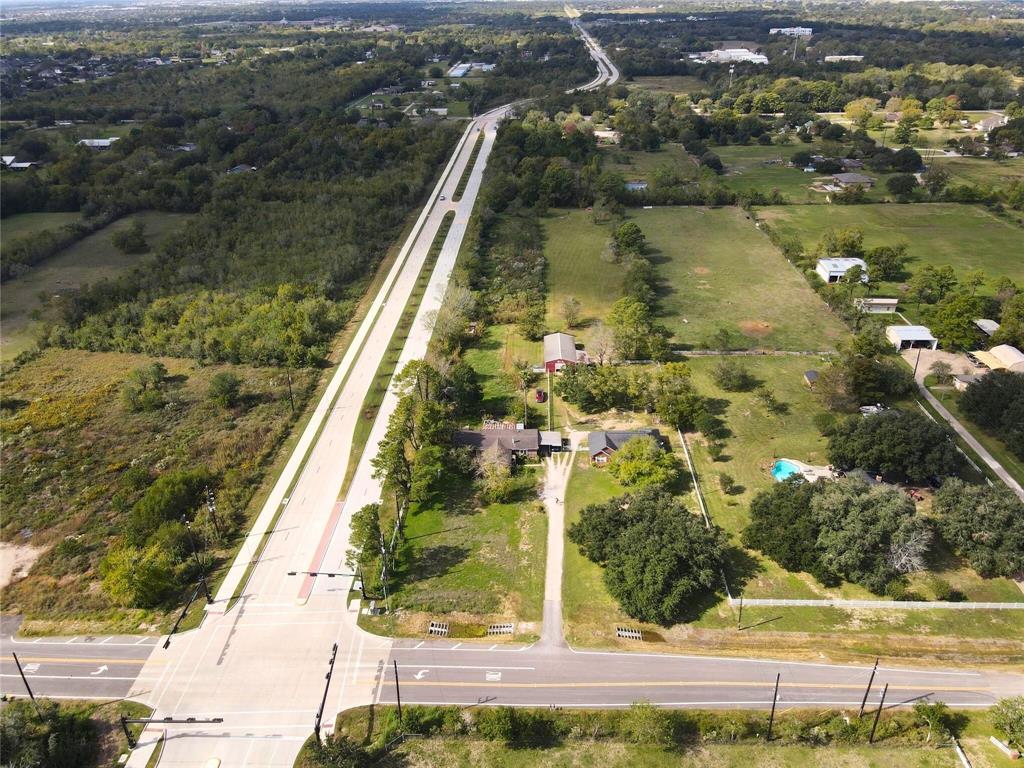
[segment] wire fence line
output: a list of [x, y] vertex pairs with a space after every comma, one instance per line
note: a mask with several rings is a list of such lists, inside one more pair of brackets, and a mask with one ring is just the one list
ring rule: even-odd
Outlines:
[[[804, 599], [742, 598], [743, 607], [771, 606], [780, 607], [822, 607], [913, 610], [926, 609], [985, 610], [1024, 610], [1024, 602], [916, 601], [837, 599]], [[739, 599], [729, 598], [730, 604], [739, 604]]]
[[[734, 598], [729, 588], [728, 581], [723, 570], [722, 577], [729, 606], [761, 607], [833, 607], [843, 609], [922, 610], [950, 609], [957, 610], [1024, 610], [1024, 602], [923, 601], [869, 600], [845, 599], [827, 599]], [[677, 434], [681, 443], [693, 483], [700, 510], [707, 527], [711, 528], [711, 520], [696, 472], [696, 467], [684, 435], [677, 428]]]

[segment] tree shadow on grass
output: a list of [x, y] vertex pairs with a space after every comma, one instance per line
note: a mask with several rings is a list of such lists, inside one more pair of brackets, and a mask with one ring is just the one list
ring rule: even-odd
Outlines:
[[408, 583], [443, 576], [468, 559], [470, 552], [468, 546], [443, 544], [435, 546], [422, 548], [414, 552], [406, 551], [406, 560], [401, 569], [402, 581]]
[[735, 597], [744, 590], [746, 586], [763, 568], [759, 561], [742, 547], [736, 546], [731, 546], [726, 550], [724, 571], [730, 592]]

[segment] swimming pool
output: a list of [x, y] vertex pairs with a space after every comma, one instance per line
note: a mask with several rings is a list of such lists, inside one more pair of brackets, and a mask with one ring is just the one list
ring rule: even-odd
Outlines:
[[774, 464], [771, 471], [772, 476], [776, 481], [781, 482], [794, 475], [801, 474], [802, 469], [789, 460], [783, 459], [779, 459]]

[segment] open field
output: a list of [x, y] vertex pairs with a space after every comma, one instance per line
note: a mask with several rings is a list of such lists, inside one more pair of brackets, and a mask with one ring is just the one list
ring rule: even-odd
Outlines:
[[984, 431], [963, 414], [959, 406], [960, 394], [950, 387], [929, 385], [929, 390], [972, 434], [1004, 467], [1015, 479], [1024, 484], [1024, 461], [1010, 452], [1000, 439]]
[[[1020, 258], [1024, 230], [995, 216], [980, 206], [940, 203], [839, 206], [781, 206], [758, 209], [758, 216], [783, 235], [797, 237], [808, 251], [812, 251], [828, 229], [855, 228], [863, 232], [865, 246], [869, 248], [889, 244], [906, 243], [909, 257], [907, 269], [911, 274], [925, 264], [953, 266], [958, 274], [980, 268], [989, 275], [990, 283], [980, 289], [982, 293], [991, 291], [991, 279], [1005, 275], [1019, 284], [1024, 282], [1024, 259]], [[879, 295], [893, 295], [899, 283], [879, 283]]]
[[[46, 319], [47, 309], [40, 302], [40, 296], [53, 297], [115, 275], [147, 258], [145, 254], [123, 254], [111, 244], [112, 232], [128, 227], [134, 219], [142, 221], [146, 228], [146, 238], [152, 251], [168, 236], [181, 228], [188, 219], [188, 215], [156, 212], [143, 212], [123, 218], [105, 228], [86, 237], [53, 257], [38, 264], [22, 275], [5, 283], [3, 287], [3, 306], [0, 312], [3, 328], [0, 340], [0, 359], [8, 361], [22, 351], [31, 347], [42, 324], [32, 316], [35, 311], [40, 309], [42, 320]], [[55, 214], [27, 214], [31, 216], [52, 216]]]
[[[728, 332], [730, 348], [825, 350], [833, 348], [845, 331], [798, 274], [738, 208], [667, 207], [630, 211], [630, 219], [641, 227], [649, 243], [648, 255], [661, 281], [658, 319], [674, 333], [674, 342], [687, 348], [721, 345], [716, 336], [722, 328]], [[559, 211], [543, 221], [549, 267], [549, 326], [560, 327], [559, 309], [566, 296], [574, 296], [581, 302], [584, 327], [604, 316], [610, 304], [620, 297], [624, 266], [605, 262], [601, 257], [611, 230], [593, 223], [584, 211]], [[585, 343], [589, 332], [585, 327], [578, 334]]]
[[950, 184], [966, 183], [984, 187], [1004, 188], [1016, 181], [1024, 180], [1024, 158], [1016, 158], [999, 161], [968, 157], [944, 157], [935, 159], [932, 163], [945, 169], [951, 174]]
[[391, 601], [396, 613], [383, 617], [364, 617], [365, 626], [391, 634], [425, 634], [428, 620], [442, 615], [452, 622], [452, 636], [480, 636], [489, 622], [518, 620], [517, 636], [538, 635], [542, 609], [547, 519], [536, 497], [537, 470], [527, 467], [522, 473], [516, 497], [508, 503], [481, 504], [472, 494], [471, 480], [453, 474], [435, 502], [414, 507], [406, 517], [403, 540], [396, 556], [397, 570], [391, 584]]
[[[176, 610], [178, 595], [169, 596], [168, 605], [151, 610], [124, 610], [112, 604], [99, 588], [98, 564], [123, 528], [130, 508], [157, 474], [173, 469], [205, 467], [222, 478], [215, 486], [221, 519], [236, 520], [241, 531], [255, 510], [248, 502], [260, 484], [277, 447], [287, 435], [293, 419], [285, 376], [278, 369], [243, 366], [197, 366], [189, 361], [163, 357], [169, 375], [164, 396], [170, 405], [153, 412], [131, 413], [120, 403], [119, 389], [132, 370], [152, 362], [150, 356], [51, 349], [5, 377], [5, 408], [3, 412], [3, 453], [4, 539], [47, 548], [26, 577], [4, 591], [5, 609], [28, 614], [23, 631], [89, 633], [100, 631], [136, 632], [157, 630]], [[215, 404], [206, 396], [212, 376], [230, 370], [242, 379], [240, 404], [227, 410]], [[292, 388], [300, 411], [317, 377], [313, 370], [292, 371]], [[210, 538], [211, 559], [215, 566], [231, 557], [240, 541], [235, 537], [220, 541]]]
[[13, 215], [0, 220], [0, 243], [6, 244], [13, 240], [29, 235], [33, 235], [43, 231], [58, 229], [62, 226], [80, 221], [82, 217], [79, 212], [55, 212], [53, 213], [26, 213]]
[[658, 93], [669, 93], [679, 95], [696, 93], [707, 89], [707, 85], [697, 77], [691, 76], [638, 76], [626, 82], [627, 87], [647, 90]]
[[650, 182], [655, 171], [666, 166], [675, 170], [681, 178], [693, 179], [697, 177], [697, 167], [680, 144], [674, 143], [665, 143], [659, 150], [651, 152], [620, 149], [616, 146], [601, 147], [603, 169], [620, 173], [628, 181], [640, 180]]
[[730, 347], [802, 350], [831, 350], [846, 332], [804, 281], [740, 209], [682, 207], [635, 211], [631, 216], [644, 232], [650, 246], [650, 258], [662, 283], [659, 301], [660, 319], [673, 331], [675, 342], [691, 348], [706, 343], [715, 348], [713, 337], [723, 327], [730, 333]]
[[622, 296], [624, 265], [605, 262], [602, 256], [611, 238], [612, 230], [608, 225], [595, 224], [588, 212], [576, 210], [558, 210], [542, 221], [545, 238], [545, 253], [548, 264], [547, 280], [548, 284], [547, 325], [549, 329], [561, 329], [565, 326], [561, 314], [561, 306], [569, 296], [575, 297], [580, 303], [580, 327], [573, 332], [584, 342], [589, 338], [591, 328], [606, 316], [611, 305]]

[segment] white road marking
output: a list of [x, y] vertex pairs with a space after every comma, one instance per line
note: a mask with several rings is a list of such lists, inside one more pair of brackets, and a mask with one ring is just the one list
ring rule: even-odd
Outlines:
[[110, 668], [106, 665], [100, 665], [96, 671], [90, 673], [90, 676], [94, 676], [101, 675]]
[[485, 680], [489, 682], [500, 682], [502, 678], [502, 673], [499, 671], [487, 671], [485, 674]]

